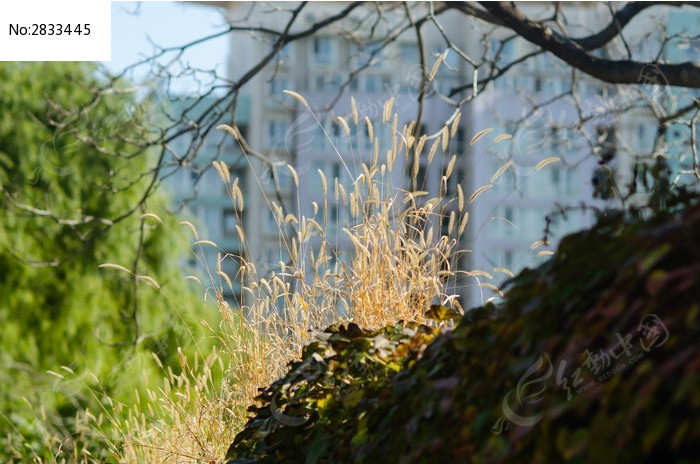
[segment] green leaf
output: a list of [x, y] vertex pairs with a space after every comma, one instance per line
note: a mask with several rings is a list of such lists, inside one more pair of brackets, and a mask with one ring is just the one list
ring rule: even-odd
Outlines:
[[447, 307], [443, 305], [431, 305], [424, 315], [428, 319], [433, 320], [439, 322], [443, 322], [449, 320], [455, 319], [461, 317], [460, 313], [453, 309]]

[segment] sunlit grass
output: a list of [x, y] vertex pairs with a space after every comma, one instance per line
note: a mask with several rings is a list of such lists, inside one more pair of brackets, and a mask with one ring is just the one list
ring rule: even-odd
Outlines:
[[[369, 134], [374, 152], [366, 162], [352, 162], [359, 174], [353, 176], [345, 162], [349, 155], [335, 150], [351, 179], [345, 183], [318, 173], [322, 189], [322, 200], [313, 206], [313, 215], [300, 217], [284, 210], [274, 199], [265, 198], [278, 223], [281, 244], [289, 260], [264, 273], [245, 257], [251, 255], [243, 228], [236, 228], [245, 256], [229, 256], [200, 234], [191, 222], [180, 223], [192, 234], [191, 252], [201, 260], [205, 270], [204, 275], [186, 277], [200, 285], [205, 296], [215, 298], [219, 313], [218, 327], [201, 322], [216, 342], [211, 352], [180, 352], [180, 370], [176, 373], [153, 356], [163, 373], [162, 387], [137, 397], [133, 404], [110, 404], [111, 399], [92, 389], [92, 393], [105, 407], [102, 412], [80, 411], [76, 436], [94, 436], [109, 449], [108, 460], [116, 462], [221, 462], [231, 441], [247, 420], [247, 410], [260, 389], [282, 375], [288, 362], [297, 358], [314, 331], [336, 322], [351, 321], [365, 328], [377, 328], [403, 321], [430, 323], [424, 316], [431, 303], [440, 303], [462, 312], [458, 292], [469, 278], [498, 294], [496, 286], [478, 280], [489, 274], [483, 271], [462, 269], [469, 207], [486, 189], [480, 188], [467, 199], [460, 184], [450, 197], [446, 193], [448, 180], [453, 173], [457, 157], [435, 157], [438, 148], [446, 148], [455, 133], [456, 123], [433, 135], [413, 134], [414, 122], [399, 129], [391, 100], [384, 107], [382, 123], [391, 128], [389, 141], [379, 141], [369, 118], [361, 118], [353, 104], [353, 114], [348, 119], [338, 118], [347, 138], [352, 137], [351, 124]], [[56, 460], [97, 461], [86, 449], [77, 449], [78, 439], [52, 437], [58, 450]], [[417, 180], [419, 162], [428, 165], [441, 158], [441, 189], [433, 196]], [[237, 179], [231, 179], [228, 168], [222, 161], [213, 163], [224, 184], [240, 220], [245, 202]], [[222, 261], [236, 258], [241, 266], [236, 276], [223, 273]], [[232, 304], [223, 297], [237, 282], [242, 288], [240, 301]], [[203, 262], [204, 247], [215, 247], [219, 251], [216, 263]], [[162, 293], [155, 276], [130, 276]], [[331, 208], [343, 211], [348, 223], [338, 225], [329, 217]], [[129, 270], [117, 263], [105, 263], [103, 269], [128, 274]], [[344, 237], [350, 249], [344, 251], [336, 249], [339, 235]], [[382, 157], [378, 151], [379, 142], [385, 142], [389, 149]], [[141, 220], [160, 221], [157, 216], [146, 214]], [[239, 137], [236, 128], [224, 127], [233, 137]], [[293, 167], [288, 167], [298, 188], [298, 177]], [[472, 143], [489, 133], [484, 130], [475, 136]], [[301, 95], [289, 93], [308, 107]], [[177, 312], [187, 311], [171, 301]]]

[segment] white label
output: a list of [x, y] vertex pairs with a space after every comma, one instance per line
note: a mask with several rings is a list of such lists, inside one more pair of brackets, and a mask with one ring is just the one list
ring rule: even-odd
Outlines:
[[20, 0], [0, 2], [0, 61], [109, 61], [111, 57], [111, 2], [107, 0]]

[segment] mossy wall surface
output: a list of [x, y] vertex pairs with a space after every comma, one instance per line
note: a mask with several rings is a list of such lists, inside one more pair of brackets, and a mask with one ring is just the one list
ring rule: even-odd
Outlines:
[[593, 228], [564, 238], [553, 258], [535, 270], [525, 270], [506, 285], [506, 297], [501, 303], [471, 310], [452, 331], [408, 324], [368, 333], [353, 325], [329, 328], [303, 351], [302, 361], [291, 364], [289, 374], [263, 391], [245, 429], [237, 435], [227, 454], [228, 463], [276, 462], [295, 463], [355, 462], [360, 463], [473, 463], [698, 462], [700, 444], [700, 208], [697, 204], [678, 213], [659, 215], [650, 220], [629, 222], [621, 214], [609, 213]]

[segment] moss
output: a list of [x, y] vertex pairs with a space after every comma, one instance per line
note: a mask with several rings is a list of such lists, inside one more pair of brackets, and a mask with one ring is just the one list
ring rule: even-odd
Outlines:
[[554, 462], [693, 462], [700, 442], [700, 294], [700, 207], [694, 206], [635, 222], [610, 212], [591, 229], [564, 238], [553, 258], [538, 268], [525, 270], [506, 284], [507, 294], [501, 303], [470, 311], [453, 331], [442, 332], [423, 326], [401, 325], [370, 333], [351, 325], [330, 328], [303, 351], [302, 361], [291, 364], [289, 374], [263, 391], [244, 430], [237, 435], [226, 456], [230, 463], [259, 462], [319, 463], [342, 462], [374, 463], [491, 462], [525, 463]]

